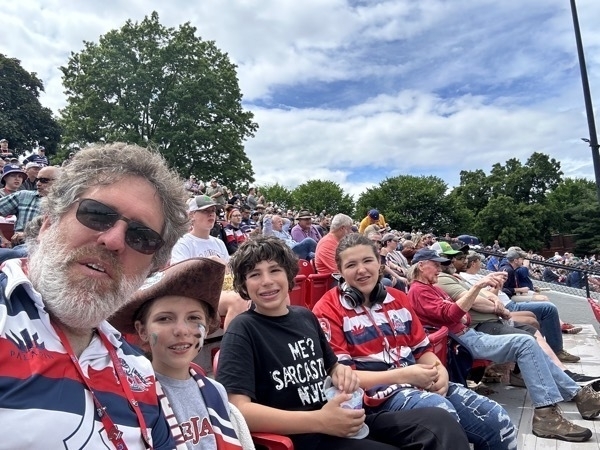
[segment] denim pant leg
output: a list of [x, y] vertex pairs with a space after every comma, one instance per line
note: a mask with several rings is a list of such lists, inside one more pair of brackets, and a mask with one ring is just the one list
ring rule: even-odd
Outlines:
[[26, 244], [21, 244], [9, 249], [10, 248], [0, 248], [0, 264], [10, 259], [21, 258], [27, 257], [28, 251], [27, 253], [27, 248]]
[[[305, 238], [300, 242], [295, 245], [292, 249], [298, 256], [299, 258], [307, 260], [314, 258], [314, 253], [316, 249], [316, 241], [311, 238]], [[312, 258], [311, 256], [312, 253]]]
[[458, 414], [461, 426], [465, 431], [470, 442], [474, 443], [474, 450], [484, 450], [517, 449], [517, 430], [505, 409], [497, 402], [479, 394], [459, 384], [450, 382], [446, 398], [451, 402]]
[[563, 341], [558, 310], [555, 305], [550, 302], [535, 301], [527, 302], [518, 302], [511, 301], [505, 307], [510, 311], [529, 311], [534, 313], [541, 327], [540, 331], [555, 354], [563, 349]]
[[[568, 376], [557, 366], [552, 362], [537, 343], [534, 337], [524, 334], [490, 335], [470, 329], [460, 337], [464, 344], [470, 349], [475, 359], [487, 359], [500, 363], [514, 361], [518, 363], [534, 407], [548, 406], [573, 397], [578, 391], [579, 387], [573, 380], [567, 381]], [[554, 380], [558, 377], [560, 385]]]
[[432, 393], [414, 388], [407, 388], [396, 391], [391, 398], [378, 407], [371, 408], [372, 412], [387, 411], [397, 411], [428, 407], [438, 407], [447, 410], [458, 422], [459, 418], [453, 405], [444, 397], [438, 394]]

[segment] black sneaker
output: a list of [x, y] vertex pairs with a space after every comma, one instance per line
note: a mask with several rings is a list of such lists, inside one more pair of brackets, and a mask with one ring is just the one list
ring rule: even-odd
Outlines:
[[[574, 381], [580, 386], [584, 386], [597, 381], [600, 381], [600, 377], [586, 376], [586, 375], [570, 371], [571, 370], [565, 370], [564, 372]], [[597, 390], [595, 385], [593, 389]]]

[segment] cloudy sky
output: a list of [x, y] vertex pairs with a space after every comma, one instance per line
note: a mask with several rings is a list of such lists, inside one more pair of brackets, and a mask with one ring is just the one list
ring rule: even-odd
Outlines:
[[[460, 170], [490, 169], [492, 164], [516, 157], [524, 163], [534, 150], [558, 159], [566, 176], [594, 178], [590, 149], [580, 138], [589, 136], [581, 85], [569, 0], [200, 0], [127, 0], [80, 1], [76, 0], [23, 0], [2, 2], [0, 21], [3, 25], [0, 53], [20, 59], [24, 68], [37, 73], [47, 87], [41, 101], [56, 112], [66, 104], [58, 67], [66, 64], [70, 53], [82, 50], [84, 40], [97, 42], [100, 35], [122, 26], [127, 19], [139, 21], [156, 9], [163, 24], [175, 27], [189, 20], [203, 39], [212, 40], [237, 64], [245, 108], [253, 112], [260, 129], [246, 145], [258, 185], [277, 182], [292, 188], [310, 179], [333, 180], [354, 196], [390, 177], [403, 174], [440, 176], [451, 186], [458, 185]], [[595, 107], [600, 107], [600, 1], [576, 0]]]

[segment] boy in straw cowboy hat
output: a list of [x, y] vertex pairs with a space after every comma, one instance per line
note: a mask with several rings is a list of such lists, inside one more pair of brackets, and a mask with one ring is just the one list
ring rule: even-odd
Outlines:
[[227, 400], [227, 395], [222, 385], [204, 376], [200, 367], [191, 362], [202, 348], [205, 337], [219, 327], [218, 305], [226, 267], [219, 262], [206, 258], [192, 258], [173, 265], [149, 277], [144, 284], [133, 296], [130, 302], [114, 315], [110, 322], [123, 333], [137, 333], [145, 346], [149, 346], [153, 367], [156, 373], [158, 395], [177, 445], [177, 449], [206, 449], [229, 450], [254, 448], [248, 429], [241, 415]]

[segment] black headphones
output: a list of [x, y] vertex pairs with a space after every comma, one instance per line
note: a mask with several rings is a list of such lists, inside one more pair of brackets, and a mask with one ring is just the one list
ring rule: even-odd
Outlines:
[[[365, 300], [364, 295], [357, 289], [346, 283], [343, 277], [340, 277], [338, 281], [338, 288], [341, 295], [348, 303], [352, 308], [356, 308], [364, 304]], [[383, 283], [379, 280], [369, 295], [369, 299], [372, 304], [383, 303], [387, 296], [387, 291]]]

